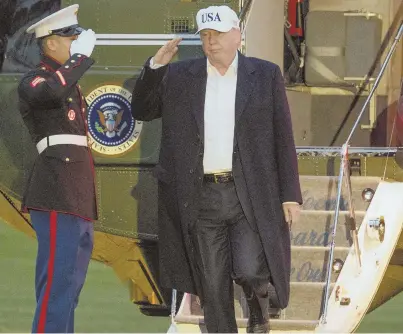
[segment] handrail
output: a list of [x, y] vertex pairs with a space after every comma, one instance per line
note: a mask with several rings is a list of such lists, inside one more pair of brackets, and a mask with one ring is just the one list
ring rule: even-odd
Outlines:
[[[96, 34], [96, 45], [111, 46], [161, 46], [172, 39], [177, 38], [182, 38], [180, 45], [190, 45], [194, 46], [197, 45], [201, 47], [202, 43], [199, 36], [191, 33], [185, 34]], [[242, 44], [244, 44], [244, 35], [242, 38]]]
[[[341, 161], [338, 182], [338, 188], [335, 213], [329, 257], [327, 272], [327, 276], [324, 295], [325, 299], [321, 321], [322, 324], [326, 324], [326, 320], [328, 307], [330, 282], [331, 280], [331, 270], [333, 261], [335, 242], [335, 238], [338, 221], [343, 178], [344, 174], [346, 174], [346, 181], [348, 189], [350, 218], [356, 219], [355, 218], [354, 210], [352, 201], [351, 190], [350, 172], [348, 161], [348, 151], [349, 143], [355, 130], [359, 123], [367, 105], [375, 91], [397, 45], [403, 33], [403, 22], [402, 20], [394, 41], [390, 49], [372, 88], [352, 129], [346, 141], [343, 145], [341, 151]], [[358, 266], [361, 267], [360, 251], [358, 241], [356, 227], [351, 230], [353, 238], [353, 245]], [[355, 219], [353, 225], [355, 226]]]
[[[396, 153], [399, 149], [403, 151], [403, 147], [349, 147], [349, 153], [366, 154], [366, 153], [371, 154], [375, 154]], [[323, 154], [336, 153], [340, 153], [342, 147], [326, 146], [296, 146], [296, 152], [299, 153], [311, 153], [309, 152]]]
[[96, 34], [97, 42], [96, 40], [96, 45], [113, 46], [132, 46], [136, 45], [141, 46], [162, 46], [168, 41], [172, 39], [182, 37], [181, 45], [201, 45], [200, 37], [197, 35], [189, 33], [190, 34]]

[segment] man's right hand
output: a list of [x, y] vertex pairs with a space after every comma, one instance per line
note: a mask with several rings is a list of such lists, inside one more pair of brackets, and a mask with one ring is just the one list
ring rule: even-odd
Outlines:
[[77, 39], [73, 41], [70, 48], [70, 52], [71, 56], [77, 53], [78, 53], [88, 56], [86, 57], [90, 57], [92, 53], [95, 46], [96, 38], [95, 34], [93, 30], [89, 29], [89, 30], [84, 31], [79, 35]]
[[162, 65], [166, 65], [170, 62], [177, 52], [178, 50], [178, 44], [181, 42], [182, 38], [177, 38], [167, 42], [164, 46], [161, 47], [155, 55], [153, 60], [154, 64]]

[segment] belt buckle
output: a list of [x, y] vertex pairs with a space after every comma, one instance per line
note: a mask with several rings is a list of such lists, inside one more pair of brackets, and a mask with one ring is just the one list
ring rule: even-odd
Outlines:
[[226, 176], [224, 175], [228, 173], [226, 172], [222, 172], [213, 174], [214, 176], [214, 183], [219, 183], [218, 178], [216, 177], [222, 176]]

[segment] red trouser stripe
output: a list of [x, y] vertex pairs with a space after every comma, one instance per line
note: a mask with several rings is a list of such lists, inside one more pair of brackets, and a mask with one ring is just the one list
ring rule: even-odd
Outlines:
[[47, 281], [45, 293], [42, 302], [38, 323], [38, 333], [45, 333], [45, 328], [47, 312], [49, 299], [50, 294], [52, 285], [54, 270], [55, 259], [56, 245], [57, 218], [57, 214], [55, 211], [51, 211], [50, 216], [50, 250], [48, 264], [47, 277]]

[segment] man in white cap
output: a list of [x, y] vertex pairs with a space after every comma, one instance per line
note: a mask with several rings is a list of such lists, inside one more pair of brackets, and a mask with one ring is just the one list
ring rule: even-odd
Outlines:
[[93, 247], [93, 220], [97, 220], [97, 213], [92, 156], [87, 144], [87, 129], [85, 121], [86, 105], [77, 82], [95, 61], [90, 58], [96, 39], [93, 30], [85, 30], [78, 25], [77, 17], [78, 5], [73, 5], [52, 14], [28, 28], [27, 33], [35, 33], [43, 52], [41, 64], [22, 77], [18, 89], [21, 114], [39, 153], [32, 170], [22, 203], [22, 210], [29, 213], [38, 241], [35, 284], [37, 305], [32, 327], [32, 333], [55, 332], [74, 332], [74, 314], [80, 292], [84, 283]]
[[147, 61], [133, 91], [132, 114], [135, 119], [147, 121], [162, 117], [162, 136], [159, 162], [154, 173], [159, 182], [159, 233], [160, 279], [164, 286], [199, 296], [204, 310], [204, 319], [208, 332], [238, 332], [234, 311], [234, 296], [232, 280], [243, 287], [249, 306], [248, 332], [269, 332], [268, 307], [285, 308], [289, 302], [290, 260], [290, 224], [298, 219], [302, 202], [296, 155], [289, 109], [281, 72], [278, 66], [268, 61], [243, 56], [238, 50], [242, 41], [238, 17], [228, 6], [212, 6], [197, 12], [198, 30], [206, 57], [168, 64], [177, 52], [180, 39], [171, 40]]

